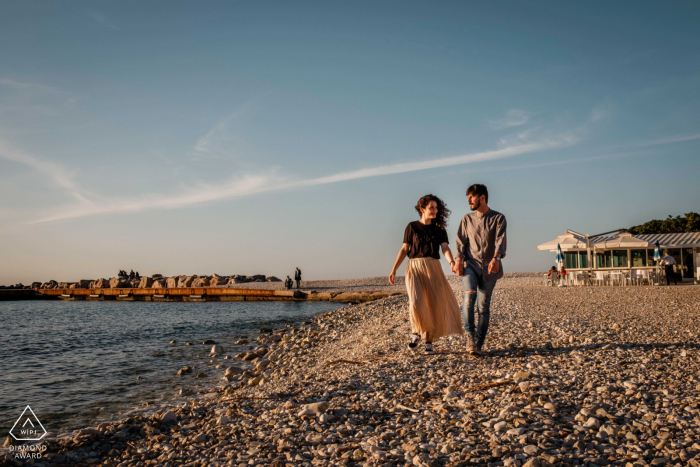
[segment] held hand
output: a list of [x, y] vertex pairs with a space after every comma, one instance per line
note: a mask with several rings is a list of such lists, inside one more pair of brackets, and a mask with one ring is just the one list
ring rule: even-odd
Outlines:
[[393, 271], [389, 276], [389, 281], [391, 285], [394, 285], [395, 283], [395, 274]]
[[458, 276], [463, 276], [464, 274], [464, 268], [462, 263], [460, 262], [456, 267]]
[[488, 270], [489, 274], [497, 273], [499, 271], [500, 265], [500, 261], [499, 261], [494, 258], [489, 264]]

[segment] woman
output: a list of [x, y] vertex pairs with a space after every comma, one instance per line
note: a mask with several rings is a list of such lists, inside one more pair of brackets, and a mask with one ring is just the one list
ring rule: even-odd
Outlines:
[[463, 330], [459, 307], [456, 297], [447, 281], [440, 264], [440, 249], [452, 267], [455, 263], [449, 247], [447, 234], [445, 228], [450, 212], [443, 201], [434, 195], [430, 194], [421, 198], [415, 207], [421, 217], [419, 221], [410, 222], [405, 230], [403, 243], [388, 280], [394, 285], [396, 272], [407, 255], [410, 259], [406, 271], [406, 283], [409, 299], [409, 307], [412, 335], [408, 347], [412, 350], [416, 348], [422, 337], [425, 339], [425, 352], [431, 355], [434, 351], [431, 343], [438, 338], [453, 334], [463, 334]]

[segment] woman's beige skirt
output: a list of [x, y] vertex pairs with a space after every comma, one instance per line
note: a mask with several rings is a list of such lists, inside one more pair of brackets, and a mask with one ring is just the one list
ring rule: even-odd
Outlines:
[[406, 283], [409, 300], [409, 307], [412, 332], [416, 333], [428, 341], [434, 341], [443, 336], [464, 334], [460, 310], [456, 297], [443, 272], [439, 260], [432, 258], [420, 258], [418, 259], [410, 259], [406, 271]]

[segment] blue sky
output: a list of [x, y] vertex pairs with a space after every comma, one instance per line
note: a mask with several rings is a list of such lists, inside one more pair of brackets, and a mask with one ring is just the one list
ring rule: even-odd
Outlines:
[[469, 210], [464, 191], [473, 182], [489, 186], [491, 207], [505, 214], [509, 223], [506, 271], [544, 270], [553, 262], [553, 255], [534, 248], [569, 229], [592, 234], [697, 210], [700, 199], [700, 6], [689, 2], [118, 2], [43, 2], [0, 3], [0, 158], [0, 283], [109, 277], [119, 269], [137, 269], [143, 274], [289, 274], [299, 265], [308, 279], [365, 277], [389, 274], [406, 224], [416, 218], [415, 201], [428, 192], [442, 197], [453, 212], [448, 231], [452, 245], [459, 219]]

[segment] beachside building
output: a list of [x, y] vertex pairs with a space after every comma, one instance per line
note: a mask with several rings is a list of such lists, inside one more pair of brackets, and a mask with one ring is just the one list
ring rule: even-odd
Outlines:
[[654, 250], [657, 240], [659, 244], [662, 258], [666, 251], [674, 258], [678, 266], [676, 271], [681, 274], [684, 281], [700, 280], [700, 232], [669, 234], [655, 234], [633, 235], [621, 229], [596, 235], [585, 235], [569, 230], [555, 239], [538, 246], [537, 250], [556, 252], [559, 244], [564, 257], [564, 264], [567, 270], [580, 271], [642, 271], [655, 270], [657, 265], [654, 259]]

